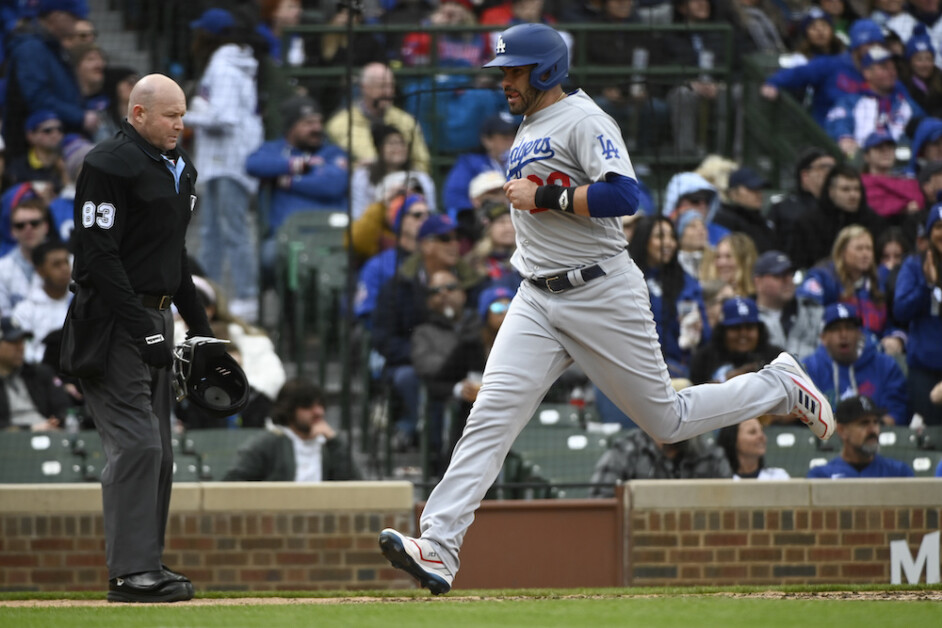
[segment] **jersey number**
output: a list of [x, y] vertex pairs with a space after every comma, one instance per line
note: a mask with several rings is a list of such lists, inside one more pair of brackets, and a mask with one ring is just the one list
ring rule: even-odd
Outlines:
[[96, 224], [103, 229], [109, 229], [113, 227], [115, 215], [115, 207], [110, 203], [102, 203], [96, 206], [90, 200], [82, 205], [82, 224], [84, 228], [89, 228]]
[[[551, 185], [559, 185], [565, 187], [571, 187], [571, 180], [569, 176], [560, 172], [554, 171], [548, 176], [546, 184]], [[532, 174], [527, 176], [527, 179], [535, 183], [539, 186], [544, 185], [544, 181], [538, 176]], [[541, 208], [538, 208], [530, 210], [531, 214], [543, 212], [549, 210]]]

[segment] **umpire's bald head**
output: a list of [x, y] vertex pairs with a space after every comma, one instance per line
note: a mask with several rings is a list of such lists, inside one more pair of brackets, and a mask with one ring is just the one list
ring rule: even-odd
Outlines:
[[129, 99], [127, 120], [146, 141], [162, 152], [170, 151], [176, 147], [179, 136], [183, 129], [183, 116], [186, 112], [186, 100], [183, 91], [177, 83], [167, 76], [160, 74], [150, 74], [140, 79], [132, 89]]

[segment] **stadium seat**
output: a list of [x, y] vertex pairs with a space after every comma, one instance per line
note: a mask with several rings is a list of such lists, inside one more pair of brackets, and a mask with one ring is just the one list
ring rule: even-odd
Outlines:
[[[179, 448], [174, 448], [178, 471], [183, 475], [189, 476], [195, 473], [195, 479], [185, 481], [209, 480], [221, 481], [226, 472], [234, 465], [238, 450], [246, 441], [263, 432], [265, 428], [250, 428], [224, 429], [190, 430], [179, 438]], [[183, 481], [179, 479], [175, 470], [174, 480]]]
[[72, 453], [72, 443], [68, 434], [61, 432], [32, 432], [8, 431], [0, 433], [0, 483], [43, 483], [82, 482], [83, 478], [81, 459]]
[[295, 212], [288, 217], [278, 230], [277, 239], [279, 251], [277, 276], [278, 290], [283, 302], [290, 303], [291, 314], [282, 318], [282, 324], [290, 321], [293, 334], [291, 341], [294, 353], [292, 357], [300, 372], [305, 361], [304, 355], [306, 328], [309, 319], [313, 319], [316, 331], [321, 343], [319, 367], [320, 383], [325, 384], [327, 347], [341, 335], [333, 332], [338, 326], [336, 322], [342, 293], [346, 286], [348, 259], [344, 242], [348, 220], [346, 212], [319, 210]]
[[[609, 431], [601, 428], [589, 430], [581, 426], [578, 409], [568, 404], [556, 404], [546, 403], [540, 405], [531, 420], [524, 428], [512, 447], [512, 451], [531, 465], [530, 474], [546, 479], [550, 484], [589, 483], [596, 464], [608, 445]], [[589, 492], [589, 487], [572, 488], [558, 487], [553, 489], [553, 495], [559, 497], [587, 497]]]
[[99, 434], [94, 430], [85, 430], [77, 433], [72, 443], [72, 452], [81, 460], [83, 480], [88, 481], [100, 481], [102, 471], [106, 462], [105, 456]]
[[805, 478], [811, 467], [822, 465], [840, 452], [840, 441], [836, 435], [824, 444], [803, 426], [783, 425], [769, 425], [765, 430], [767, 441], [767, 451], [765, 457], [765, 466], [784, 468], [793, 478]]

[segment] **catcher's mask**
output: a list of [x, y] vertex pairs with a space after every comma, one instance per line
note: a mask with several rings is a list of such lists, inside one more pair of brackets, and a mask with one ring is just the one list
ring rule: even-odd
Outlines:
[[213, 416], [222, 418], [238, 413], [246, 406], [249, 395], [249, 386], [244, 372], [237, 362], [227, 353], [225, 345], [230, 341], [207, 337], [195, 336], [186, 340], [174, 348], [173, 381], [177, 402], [189, 397], [191, 402]]

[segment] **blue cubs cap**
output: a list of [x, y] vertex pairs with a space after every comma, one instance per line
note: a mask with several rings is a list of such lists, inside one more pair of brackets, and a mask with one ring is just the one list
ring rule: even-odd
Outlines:
[[890, 133], [884, 130], [878, 130], [868, 135], [864, 141], [863, 146], [863, 150], [865, 151], [884, 144], [891, 144], [896, 145], [897, 143]]
[[935, 49], [931, 37], [928, 33], [925, 24], [920, 23], [915, 26], [909, 39], [906, 43], [904, 51], [905, 60], [909, 60], [912, 56], [918, 52], [929, 52], [935, 57]]
[[884, 44], [885, 40], [882, 30], [878, 24], [872, 20], [866, 18], [855, 21], [849, 30], [850, 44], [850, 48], [853, 50], [863, 45], [875, 43]]
[[782, 275], [793, 270], [793, 264], [789, 257], [783, 252], [775, 250], [769, 250], [760, 255], [753, 266], [753, 276], [776, 275]]
[[513, 299], [515, 291], [508, 287], [504, 286], [496, 286], [487, 289], [482, 292], [478, 301], [478, 312], [482, 319], [486, 319], [489, 308], [494, 302], [503, 299]]
[[824, 324], [824, 329], [835, 323], [848, 320], [855, 322], [858, 326], [862, 326], [862, 321], [854, 305], [845, 303], [835, 303], [828, 306], [825, 310], [823, 318]]
[[724, 300], [722, 307], [722, 317], [720, 325], [724, 327], [746, 324], [757, 324], [760, 322], [757, 305], [753, 299], [742, 297], [734, 297]]
[[196, 20], [190, 22], [190, 29], [201, 29], [216, 35], [220, 35], [225, 31], [234, 27], [236, 23], [234, 16], [228, 10], [217, 8], [212, 8], [207, 10]]
[[27, 119], [24, 126], [26, 131], [29, 132], [35, 131], [40, 125], [50, 120], [60, 120], [58, 114], [51, 110], [44, 109], [32, 113]]
[[728, 182], [728, 188], [743, 186], [752, 190], [756, 190], [765, 188], [769, 186], [768, 181], [754, 170], [748, 167], [743, 167], [731, 173]]
[[40, 16], [57, 11], [69, 13], [78, 19], [87, 19], [89, 12], [86, 0], [39, 0], [36, 9], [36, 14]]
[[866, 69], [876, 64], [892, 61], [892, 54], [885, 48], [881, 46], [873, 46], [865, 53], [861, 60], [861, 69]]
[[925, 235], [928, 236], [931, 232], [934, 225], [942, 219], [942, 203], [937, 203], [931, 207], [927, 219], [925, 229]]
[[431, 214], [425, 221], [420, 228], [418, 235], [418, 240], [423, 240], [428, 237], [443, 235], [455, 231], [457, 226], [455, 222], [448, 215], [442, 214]]

